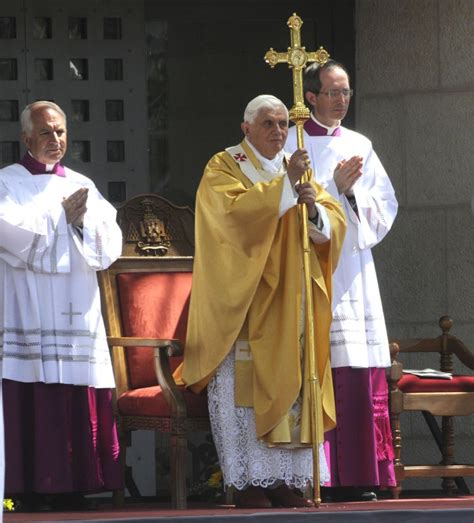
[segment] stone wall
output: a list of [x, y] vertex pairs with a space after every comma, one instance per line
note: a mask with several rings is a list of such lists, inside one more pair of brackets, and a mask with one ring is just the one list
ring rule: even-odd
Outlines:
[[[474, 148], [471, 142], [474, 129], [474, 2], [470, 0], [356, 0], [356, 128], [371, 139], [395, 186], [400, 204], [399, 215], [390, 234], [374, 252], [390, 337], [419, 337], [435, 335], [439, 332], [437, 319], [447, 313], [455, 320], [452, 332], [474, 347], [474, 222], [471, 210], [471, 201], [474, 190]], [[403, 458], [406, 463], [419, 458], [436, 463], [440, 457], [420, 414], [404, 414], [402, 430], [405, 436]], [[472, 416], [456, 423], [456, 455], [458, 462], [473, 460], [474, 420]], [[431, 485], [438, 489], [439, 480], [406, 480], [405, 488]], [[434, 367], [439, 363], [425, 358], [406, 363], [413, 367]]]

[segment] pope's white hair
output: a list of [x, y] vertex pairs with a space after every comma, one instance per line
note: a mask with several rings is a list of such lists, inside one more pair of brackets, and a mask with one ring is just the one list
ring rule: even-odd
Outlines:
[[31, 136], [33, 129], [33, 125], [31, 115], [32, 111], [43, 107], [51, 109], [55, 111], [63, 117], [64, 121], [64, 125], [67, 126], [67, 120], [66, 115], [62, 109], [56, 104], [52, 102], [45, 100], [40, 100], [32, 103], [26, 106], [23, 110], [20, 117], [21, 129], [23, 133], [27, 136]]
[[285, 112], [288, 120], [288, 110], [284, 103], [279, 99], [272, 95], [264, 94], [256, 97], [249, 102], [244, 112], [244, 122], [253, 123], [259, 112], [264, 109], [268, 109], [273, 110], [282, 108]]

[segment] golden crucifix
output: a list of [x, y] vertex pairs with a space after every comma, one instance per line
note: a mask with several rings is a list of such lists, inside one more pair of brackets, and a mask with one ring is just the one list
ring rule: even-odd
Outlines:
[[280, 63], [287, 63], [292, 70], [293, 80], [293, 94], [294, 104], [289, 112], [289, 119], [296, 124], [297, 130], [298, 148], [303, 147], [303, 127], [304, 123], [310, 116], [310, 111], [306, 106], [304, 102], [303, 83], [303, 70], [308, 62], [316, 62], [322, 65], [326, 63], [329, 57], [329, 53], [321, 47], [317, 51], [307, 52], [304, 46], [301, 46], [301, 38], [300, 31], [303, 24], [302, 19], [294, 13], [288, 20], [287, 24], [290, 28], [290, 37], [291, 45], [286, 52], [275, 52], [272, 47], [264, 56], [264, 60], [273, 68]]
[[[307, 224], [308, 212], [306, 205], [302, 204], [299, 208], [303, 249], [303, 260], [305, 291], [305, 350], [307, 354], [309, 382], [311, 405], [311, 425], [313, 468], [313, 497], [315, 506], [319, 507], [321, 501], [320, 496], [319, 435], [322, 422], [322, 410], [320, 386], [318, 376], [317, 356], [315, 348], [314, 331], [314, 312], [310, 258], [310, 249]], [[293, 86], [294, 104], [289, 111], [289, 119], [296, 124], [297, 132], [297, 142], [298, 148], [304, 148], [303, 129], [304, 123], [310, 116], [310, 110], [304, 105], [303, 80], [302, 72], [308, 62], [317, 62], [322, 65], [327, 62], [329, 55], [322, 47], [317, 51], [308, 53], [301, 43], [300, 31], [303, 22], [301, 18], [294, 13], [288, 20], [286, 24], [290, 27], [291, 45], [286, 52], [278, 53], [271, 48], [265, 55], [264, 59], [272, 68], [279, 63], [287, 63], [292, 70], [293, 76]], [[302, 177], [302, 181], [310, 181], [313, 172], [309, 168]]]

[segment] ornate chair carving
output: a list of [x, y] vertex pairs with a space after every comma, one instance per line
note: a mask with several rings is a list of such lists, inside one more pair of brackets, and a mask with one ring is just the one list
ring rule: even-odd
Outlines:
[[139, 495], [129, 467], [125, 467], [125, 452], [131, 441], [131, 430], [152, 430], [170, 434], [170, 466], [172, 505], [176, 508], [186, 508], [186, 469], [187, 435], [190, 431], [209, 431], [206, 395], [196, 395], [175, 384], [171, 374], [182, 359], [191, 284], [194, 244], [194, 214], [189, 208], [176, 206], [158, 195], [146, 194], [131, 199], [118, 209], [118, 222], [124, 234], [123, 255], [106, 271], [99, 273], [103, 309], [116, 380], [116, 400], [115, 405], [121, 441], [122, 460], [125, 472], [125, 483], [132, 496]]
[[[470, 493], [463, 476], [474, 476], [474, 464], [456, 464], [454, 453], [454, 416], [474, 415], [474, 355], [461, 340], [449, 333], [453, 322], [449, 317], [443, 315], [438, 322], [442, 332], [437, 338], [398, 340], [394, 340], [391, 344], [392, 365], [389, 374], [390, 402], [390, 413], [394, 444], [397, 487], [392, 490], [395, 497], [399, 497], [401, 490], [401, 483], [406, 477], [442, 477], [442, 489], [449, 495], [459, 493]], [[405, 465], [401, 460], [402, 438], [400, 423], [400, 414], [407, 411], [421, 411], [436, 442], [441, 454], [440, 464], [422, 465]], [[403, 373], [403, 364], [396, 358], [407, 353], [438, 353], [440, 357], [439, 370], [453, 375], [452, 379], [424, 377]], [[457, 375], [453, 373], [453, 354], [457, 357], [462, 364], [468, 368], [467, 375]], [[442, 416], [440, 429], [434, 416]]]

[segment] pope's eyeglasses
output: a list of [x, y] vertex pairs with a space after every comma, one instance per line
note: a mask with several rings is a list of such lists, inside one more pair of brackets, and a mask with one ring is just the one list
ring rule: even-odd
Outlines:
[[333, 99], [338, 98], [342, 95], [344, 98], [348, 98], [352, 97], [354, 92], [353, 89], [332, 89], [325, 92], [320, 92], [317, 94], [322, 94], [327, 96], [329, 99]]

